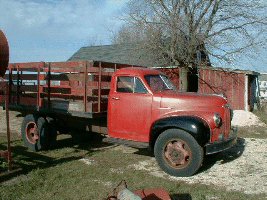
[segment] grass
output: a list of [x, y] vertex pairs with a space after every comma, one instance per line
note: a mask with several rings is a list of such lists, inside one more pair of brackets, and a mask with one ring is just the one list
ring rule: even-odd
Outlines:
[[[254, 138], [263, 139], [267, 139], [267, 127], [259, 126], [251, 126], [249, 127], [239, 127], [238, 129], [238, 133], [239, 137], [248, 138]], [[263, 122], [266, 124], [267, 124], [267, 113], [263, 110], [255, 110], [253, 113]]]
[[267, 110], [262, 108], [263, 109], [253, 111], [254, 114], [258, 116], [260, 120], [266, 124], [267, 124]]
[[[222, 199], [265, 199], [267, 196], [259, 195], [248, 195], [241, 192], [228, 191], [224, 188], [213, 185], [190, 184], [180, 181], [174, 181], [163, 178], [153, 176], [144, 171], [134, 170], [131, 166], [137, 162], [149, 159], [152, 156], [146, 151], [123, 152], [123, 148], [111, 146], [101, 142], [99, 137], [84, 137], [79, 140], [62, 135], [59, 139], [57, 149], [36, 153], [27, 151], [19, 139], [12, 142], [15, 167], [23, 169], [20, 174], [15, 176], [2, 177], [2, 181], [0, 184], [0, 199], [25, 199], [29, 200], [34, 199], [104, 199], [121, 180], [126, 180], [130, 190], [134, 190], [148, 188], [156, 188], [161, 187], [166, 189], [174, 199], [195, 199], [199, 200]], [[83, 158], [89, 159], [91, 164], [87, 165], [78, 159]], [[0, 142], [0, 147], [4, 145]]]
[[265, 127], [252, 126], [250, 127], [238, 127], [238, 136], [244, 138], [252, 138], [263, 139], [267, 139], [267, 128]]

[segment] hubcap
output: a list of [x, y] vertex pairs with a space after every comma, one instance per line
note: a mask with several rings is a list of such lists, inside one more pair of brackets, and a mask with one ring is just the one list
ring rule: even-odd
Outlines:
[[26, 127], [26, 136], [28, 141], [32, 144], [36, 144], [39, 139], [39, 134], [37, 126], [35, 122], [29, 122]]
[[184, 168], [189, 162], [191, 157], [191, 153], [190, 149], [187, 144], [187, 143], [181, 140], [172, 140], [174, 141], [170, 141], [165, 147], [165, 149], [164, 154], [165, 158], [172, 167], [177, 168]]

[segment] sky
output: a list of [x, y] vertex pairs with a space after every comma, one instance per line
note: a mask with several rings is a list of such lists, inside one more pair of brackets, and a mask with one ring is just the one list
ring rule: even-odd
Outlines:
[[[83, 46], [111, 44], [111, 39], [115, 33], [123, 23], [120, 19], [126, 4], [127, 0], [0, 0], [0, 28], [6, 35], [8, 39], [10, 48], [10, 62], [59, 61], [65, 61], [73, 55], [78, 50]], [[243, 69], [247, 69], [256, 71], [267, 72], [267, 47], [264, 49], [259, 49], [253, 58], [245, 56], [237, 58], [237, 61], [234, 65], [225, 67]]]
[[119, 28], [122, 22], [119, 17], [125, 4], [126, 0], [0, 0], [0, 27], [8, 39], [10, 48], [10, 62], [50, 61], [65, 61], [79, 49], [83, 46], [105, 44], [110, 44], [115, 31]]

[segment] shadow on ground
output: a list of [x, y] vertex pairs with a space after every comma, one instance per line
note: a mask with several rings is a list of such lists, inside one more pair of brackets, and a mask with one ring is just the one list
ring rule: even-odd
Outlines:
[[[232, 161], [240, 157], [243, 153], [245, 149], [245, 139], [243, 138], [238, 138], [237, 141], [236, 145], [235, 145], [231, 148], [222, 152], [210, 155], [205, 156], [203, 162], [203, 164], [199, 171], [196, 173], [200, 173], [205, 171], [211, 168], [215, 163], [220, 162], [220, 164], [224, 164]], [[152, 157], [154, 156], [152, 151], [148, 149], [137, 149], [139, 150], [135, 152], [135, 154], [140, 155]]]
[[204, 159], [203, 164], [198, 173], [200, 173], [207, 170], [211, 168], [215, 163], [220, 162], [220, 164], [224, 164], [232, 161], [235, 160], [241, 156], [242, 156], [243, 153], [245, 149], [245, 139], [243, 138], [238, 138], [237, 141], [236, 145], [235, 145], [229, 149], [222, 152], [210, 155], [205, 156]]
[[172, 200], [192, 200], [192, 196], [190, 194], [186, 193], [184, 194], [171, 194], [170, 196]]
[[[110, 146], [115, 146], [110, 144], [102, 142], [103, 136], [96, 134], [85, 134], [81, 133], [80, 136], [76, 135], [72, 137], [68, 136], [57, 141], [55, 146], [48, 151], [35, 152], [29, 151], [27, 147], [22, 146], [22, 142], [16, 141], [11, 144], [12, 148], [12, 159], [13, 161], [12, 166], [12, 170], [7, 173], [7, 169], [1, 173], [0, 174], [0, 183], [22, 174], [26, 174], [35, 169], [40, 169], [49, 168], [61, 164], [73, 161], [74, 160], [78, 160], [82, 158], [86, 155], [90, 155], [94, 152], [101, 151], [101, 149], [106, 148]], [[65, 150], [61, 151], [64, 148], [71, 148], [71, 153], [64, 153]], [[0, 149], [4, 149], [6, 144], [0, 144]], [[60, 150], [61, 152], [62, 155], [56, 155]]]

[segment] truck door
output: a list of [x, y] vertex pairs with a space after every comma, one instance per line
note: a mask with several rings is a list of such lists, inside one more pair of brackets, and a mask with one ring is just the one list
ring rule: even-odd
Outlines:
[[132, 140], [136, 141], [145, 142], [149, 141], [149, 134], [151, 119], [152, 96], [145, 87], [140, 78], [129, 76], [118, 76], [116, 80], [115, 91], [110, 91], [109, 102], [109, 107], [108, 122], [109, 134], [111, 137]]

